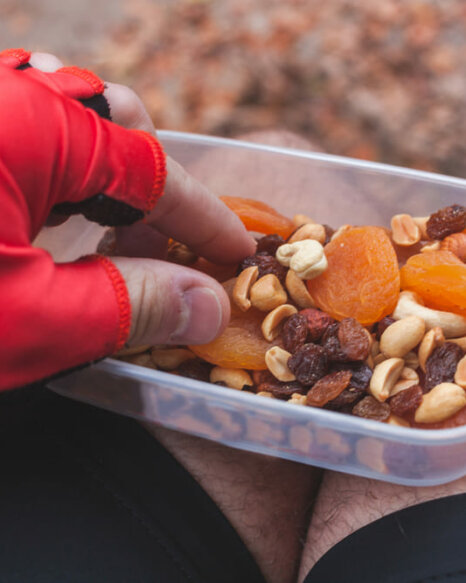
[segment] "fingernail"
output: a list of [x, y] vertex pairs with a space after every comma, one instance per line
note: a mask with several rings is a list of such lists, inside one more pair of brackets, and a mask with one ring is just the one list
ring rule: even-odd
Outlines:
[[194, 287], [185, 291], [183, 298], [185, 308], [180, 316], [180, 322], [178, 328], [170, 337], [170, 342], [174, 342], [186, 344], [202, 344], [207, 343], [214, 339], [217, 335], [221, 325], [223, 312], [220, 302], [214, 291], [208, 288], [198, 287]]

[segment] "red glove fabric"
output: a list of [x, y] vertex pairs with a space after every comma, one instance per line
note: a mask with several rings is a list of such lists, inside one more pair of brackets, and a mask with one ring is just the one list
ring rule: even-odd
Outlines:
[[125, 282], [114, 265], [104, 257], [88, 257], [73, 263], [55, 265], [49, 253], [30, 245], [53, 208], [66, 203], [80, 204], [102, 193], [104, 199], [117, 201], [139, 211], [148, 212], [162, 194], [166, 176], [165, 158], [159, 143], [150, 135], [143, 132], [127, 130], [101, 118], [94, 112], [84, 107], [77, 99], [86, 99], [103, 91], [104, 86], [92, 73], [69, 68], [50, 75], [31, 68], [19, 71], [28, 61], [27, 52], [10, 53], [0, 55], [0, 325], [3, 339], [0, 345], [0, 390], [24, 385], [110, 354], [119, 349], [127, 339], [130, 325], [130, 305]]

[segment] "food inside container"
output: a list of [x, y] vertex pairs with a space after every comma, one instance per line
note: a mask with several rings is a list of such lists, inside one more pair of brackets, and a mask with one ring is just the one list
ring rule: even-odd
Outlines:
[[[257, 251], [232, 268], [234, 277], [213, 265], [208, 268], [222, 282], [230, 298], [232, 313], [230, 323], [220, 337], [202, 346], [177, 346], [133, 347], [117, 355], [124, 361], [219, 385], [231, 390], [243, 390], [298, 406], [316, 407], [400, 426], [436, 429], [466, 425], [466, 236], [466, 207], [455, 203], [422, 218], [400, 213], [393, 216], [390, 227], [344, 225], [334, 229], [302, 214], [289, 218], [262, 202], [235, 197], [224, 197], [224, 201], [257, 236]], [[205, 271], [207, 263], [179, 242], [172, 242], [167, 259]]]
[[[466, 474], [466, 429], [464, 425], [432, 431], [426, 422], [415, 428], [405, 426], [403, 411], [394, 424], [331, 410], [328, 405], [310, 406], [299, 404], [307, 395], [298, 394], [293, 401], [259, 396], [247, 389], [265, 372], [243, 366], [225, 375], [224, 367], [190, 358], [195, 347], [148, 347], [144, 352], [136, 348], [122, 360], [110, 358], [51, 382], [50, 387], [64, 395], [142, 420], [156, 423], [234, 447], [309, 464], [398, 483], [423, 485], [443, 483]], [[465, 201], [466, 181], [422, 172], [307, 152], [173, 132], [161, 132], [160, 136], [167, 152], [219, 196], [248, 198], [264, 202], [292, 223], [296, 212], [314, 220], [316, 227], [304, 220], [307, 232], [317, 232], [322, 224], [329, 238], [343, 237], [349, 227], [378, 227], [391, 242], [393, 232], [398, 231], [402, 237], [413, 237], [404, 215], [425, 219], [439, 210]], [[58, 260], [69, 260], [93, 251], [103, 232], [75, 218], [72, 223], [46, 232], [41, 243], [49, 244]], [[273, 335], [275, 325], [282, 327], [286, 318], [304, 310], [323, 310], [304, 304], [311, 291], [301, 278], [290, 275], [282, 285], [288, 299], [268, 321], [265, 333]], [[237, 266], [215, 267], [194, 257], [183, 246], [174, 243], [171, 248], [172, 259], [194, 263], [223, 281], [237, 276]], [[401, 357], [406, 363], [396, 382], [412, 383], [416, 378], [408, 369], [414, 369], [422, 383], [423, 377], [411, 352], [419, 353], [419, 346]], [[411, 246], [395, 245], [402, 264], [411, 255], [428, 255], [419, 248], [438, 243], [424, 239]], [[374, 338], [368, 359], [376, 360], [382, 331], [364, 322], [363, 326]], [[234, 304], [239, 317], [259, 312], [257, 328], [262, 335], [261, 326], [267, 314], [253, 307], [245, 311]], [[432, 331], [424, 342], [423, 355], [440, 339]], [[389, 405], [396, 395], [379, 402], [366, 388], [366, 393], [380, 405]], [[457, 332], [445, 339], [444, 346], [466, 334]], [[428, 306], [429, 310], [451, 311], [444, 306]], [[419, 290], [408, 289], [403, 294], [415, 293], [419, 305]], [[251, 298], [240, 292], [240, 304]], [[188, 376], [167, 372], [176, 368]], [[67, 236], [74, 222], [75, 233]], [[352, 273], [348, 280], [357, 279], [358, 275]], [[423, 270], [415, 263], [416, 273]], [[223, 385], [235, 384], [234, 390]]]

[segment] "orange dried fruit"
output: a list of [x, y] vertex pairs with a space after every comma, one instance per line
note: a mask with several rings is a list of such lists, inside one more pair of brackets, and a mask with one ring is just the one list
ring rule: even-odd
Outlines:
[[230, 297], [231, 309], [231, 316], [229, 324], [221, 335], [208, 344], [190, 346], [191, 350], [199, 357], [217, 366], [232, 368], [244, 368], [250, 370], [263, 370], [267, 368], [265, 361], [265, 354], [268, 349], [277, 344], [277, 342], [269, 342], [264, 339], [261, 329], [261, 325], [264, 318], [264, 313], [251, 307], [247, 312], [242, 312], [231, 300], [231, 293], [236, 279], [231, 279], [222, 284]]
[[426, 306], [435, 309], [457, 313], [466, 317], [466, 265], [454, 254], [446, 250], [440, 250], [413, 255], [401, 270], [401, 289], [415, 292], [422, 298]]
[[268, 205], [260, 201], [238, 197], [226, 196], [219, 197], [241, 220], [248, 230], [265, 234], [276, 234], [281, 236], [286, 239], [296, 228], [292, 221]]
[[392, 313], [396, 306], [400, 289], [400, 280], [397, 256], [390, 240], [385, 230], [378, 227], [367, 226], [353, 228], [344, 232], [325, 246], [325, 253], [328, 263], [328, 269], [318, 277], [307, 282], [309, 290], [317, 306], [339, 321], [351, 316], [365, 326], [372, 324]]

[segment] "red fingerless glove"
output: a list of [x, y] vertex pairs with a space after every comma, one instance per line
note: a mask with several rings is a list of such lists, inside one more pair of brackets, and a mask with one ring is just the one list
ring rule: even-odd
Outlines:
[[61, 71], [53, 74], [46, 74], [31, 68], [21, 71], [13, 69], [28, 62], [10, 54], [0, 60], [0, 328], [3, 340], [0, 344], [0, 389], [20, 386], [110, 354], [123, 345], [129, 333], [130, 307], [125, 282], [115, 266], [105, 258], [88, 258], [69, 264], [55, 265], [49, 254], [30, 245], [53, 208], [69, 205], [97, 205], [97, 214], [127, 212], [135, 218], [151, 209], [162, 192], [166, 175], [165, 158], [158, 142], [147, 133], [127, 130], [100, 118], [96, 113], [84, 107], [77, 99], [90, 99], [99, 89], [92, 74]]

